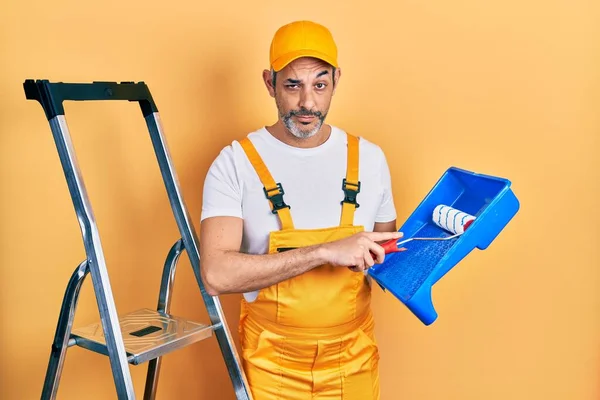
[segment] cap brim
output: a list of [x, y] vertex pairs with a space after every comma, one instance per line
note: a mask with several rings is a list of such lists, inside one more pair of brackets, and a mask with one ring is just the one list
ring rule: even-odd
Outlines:
[[320, 52], [312, 50], [299, 50], [292, 52], [288, 53], [280, 57], [272, 63], [272, 68], [277, 72], [283, 69], [290, 63], [295, 60], [299, 58], [306, 57], [311, 57], [319, 59], [328, 63], [334, 67], [338, 67], [336, 60]]

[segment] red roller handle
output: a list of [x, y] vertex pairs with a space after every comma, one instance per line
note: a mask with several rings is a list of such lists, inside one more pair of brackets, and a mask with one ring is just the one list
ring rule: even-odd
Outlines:
[[[399, 248], [397, 244], [397, 243], [399, 239], [392, 239], [381, 244], [379, 245], [383, 247], [385, 254], [388, 254], [396, 252], [401, 252], [407, 250], [406, 248]], [[370, 252], [373, 258], [375, 259], [376, 255], [372, 252]], [[348, 268], [351, 269], [350, 265]]]
[[[386, 255], [387, 254], [398, 252], [401, 252], [406, 250], [406, 248], [399, 248], [397, 244], [399, 239], [392, 239], [380, 244], [381, 248], [382, 246]], [[372, 256], [375, 257], [375, 253], [371, 252]]]
[[380, 244], [383, 248], [386, 254], [397, 252], [404, 251], [404, 249], [399, 248], [397, 244], [398, 240], [399, 239], [393, 239]]

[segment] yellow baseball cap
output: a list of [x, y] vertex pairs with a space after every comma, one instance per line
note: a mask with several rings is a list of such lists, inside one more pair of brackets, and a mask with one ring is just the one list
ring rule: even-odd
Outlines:
[[338, 67], [337, 56], [337, 47], [331, 33], [326, 27], [311, 21], [295, 21], [279, 28], [276, 32], [272, 40], [270, 48], [270, 62], [271, 66], [275, 71], [279, 71], [291, 62], [301, 57], [314, 57], [322, 60], [337, 68]]

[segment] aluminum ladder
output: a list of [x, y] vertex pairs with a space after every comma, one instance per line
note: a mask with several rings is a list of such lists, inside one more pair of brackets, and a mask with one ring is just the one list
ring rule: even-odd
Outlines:
[[[53, 400], [56, 396], [67, 349], [75, 345], [108, 356], [117, 393], [119, 399], [136, 399], [128, 364], [135, 365], [149, 362], [143, 399], [155, 399], [162, 356], [215, 335], [225, 362], [237, 400], [251, 400], [252, 396], [219, 300], [206, 292], [200, 274], [199, 240], [182, 196], [175, 170], [165, 139], [158, 110], [147, 85], [143, 82], [120, 82], [67, 83], [28, 79], [23, 82], [26, 99], [40, 102], [48, 119], [81, 231], [87, 257], [76, 268], [67, 285], [59, 315], [41, 398]], [[77, 160], [64, 113], [63, 102], [68, 100], [75, 101], [108, 100], [138, 101], [145, 119], [172, 210], [181, 236], [169, 250], [164, 265], [157, 308], [138, 310], [123, 316], [117, 314], [100, 238], [92, 208]], [[172, 286], [177, 262], [183, 250], [187, 253], [210, 320], [210, 325], [180, 318], [170, 313]], [[80, 289], [88, 273], [90, 273], [101, 322], [74, 329], [73, 324]]]

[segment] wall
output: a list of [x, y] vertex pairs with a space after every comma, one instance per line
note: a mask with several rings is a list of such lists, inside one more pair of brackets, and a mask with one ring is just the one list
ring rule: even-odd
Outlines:
[[[475, 252], [434, 287], [434, 303], [441, 317], [433, 326], [423, 327], [397, 300], [377, 289], [374, 302], [382, 355], [381, 374], [383, 399], [579, 399], [597, 399], [600, 395], [600, 293], [598, 245], [599, 143], [599, 3], [582, 0], [545, 2], [411, 1], [332, 2], [309, 4], [261, 2], [116, 2], [90, 3], [71, 1], [23, 3], [5, 2], [0, 30], [0, 174], [2, 189], [0, 200], [0, 293], [3, 321], [0, 327], [0, 398], [9, 399], [39, 398], [64, 287], [73, 269], [85, 257], [80, 234], [49, 129], [39, 105], [25, 100], [21, 84], [25, 78], [46, 78], [55, 81], [146, 80], [160, 108], [168, 141], [191, 214], [198, 225], [203, 177], [218, 149], [277, 116], [261, 80], [261, 70], [267, 65], [269, 40], [276, 27], [293, 19], [311, 18], [329, 25], [339, 43], [343, 77], [328, 121], [381, 144], [389, 158], [400, 222], [407, 217], [444, 170], [451, 165], [510, 178], [523, 208], [488, 250]], [[142, 118], [135, 104], [67, 103], [67, 118], [98, 222], [119, 313], [155, 306], [162, 265], [169, 247], [178, 237]], [[214, 339], [165, 357], [158, 398], [231, 399], [233, 394]], [[108, 359], [78, 348], [69, 350], [58, 398], [114, 399]], [[206, 320], [188, 263], [183, 258], [178, 269], [173, 309], [179, 315]], [[75, 323], [80, 326], [98, 319], [90, 281], [84, 285]], [[225, 296], [222, 300], [236, 339], [238, 296]], [[142, 393], [146, 366], [131, 367], [137, 393]]]

